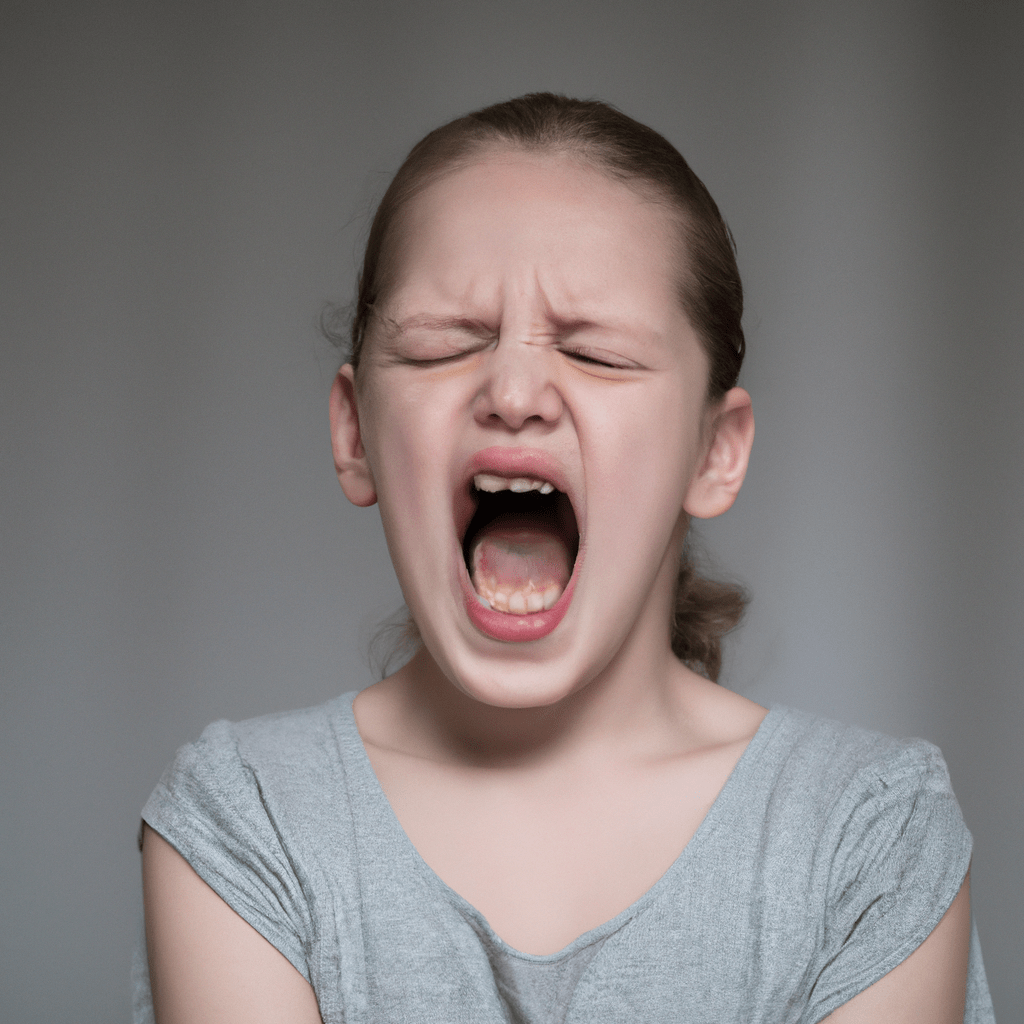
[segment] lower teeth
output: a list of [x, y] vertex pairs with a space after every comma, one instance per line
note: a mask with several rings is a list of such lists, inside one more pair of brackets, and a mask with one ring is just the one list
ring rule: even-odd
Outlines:
[[543, 591], [532, 589], [528, 591], [517, 591], [510, 594], [504, 591], [489, 592], [484, 594], [477, 592], [476, 597], [481, 605], [500, 612], [519, 615], [531, 614], [550, 609], [557, 601], [564, 590], [556, 584], [551, 584]]
[[498, 612], [523, 616], [551, 609], [561, 597], [572, 571], [571, 556], [567, 543], [547, 519], [540, 517], [531, 518], [506, 514], [488, 523], [476, 534], [465, 553], [473, 587], [482, 602]]

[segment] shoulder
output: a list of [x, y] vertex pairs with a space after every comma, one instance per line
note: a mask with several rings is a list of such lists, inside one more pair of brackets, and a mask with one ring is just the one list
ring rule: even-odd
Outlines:
[[180, 748], [143, 808], [142, 817], [156, 831], [166, 838], [209, 883], [211, 874], [235, 873], [242, 863], [267, 864], [270, 860], [298, 864], [316, 857], [313, 839], [327, 831], [344, 829], [349, 818], [344, 767], [352, 755], [350, 693], [316, 707], [237, 722], [217, 721], [208, 726], [198, 739]]
[[275, 713], [239, 721], [218, 720], [207, 726], [197, 740], [182, 747], [179, 753], [193, 751], [215, 755], [219, 752], [233, 751], [241, 756], [257, 759], [286, 757], [290, 760], [316, 756], [344, 724], [346, 714], [354, 694], [346, 693], [317, 706]]
[[218, 721], [208, 726], [198, 739], [180, 748], [142, 810], [143, 820], [181, 855], [191, 868], [227, 905], [266, 938], [308, 977], [306, 961], [320, 905], [337, 877], [351, 873], [353, 823], [345, 775], [346, 759], [352, 755], [350, 693], [317, 707], [238, 722]]
[[[785, 837], [785, 871], [804, 865], [794, 884], [804, 893], [817, 936], [812, 1003], [816, 1020], [873, 984], [908, 957], [932, 932], [962, 887], [970, 862], [972, 841], [957, 804], [943, 757], [937, 746], [920, 739], [902, 739], [787, 708], [774, 708], [767, 720], [766, 765], [772, 778], [768, 819]], [[803, 860], [792, 852], [801, 844], [793, 836], [803, 837]]]
[[939, 748], [926, 740], [915, 738], [900, 738], [777, 705], [765, 720], [764, 731], [768, 732], [765, 755], [784, 784], [802, 786], [808, 797], [813, 795], [824, 809], [836, 810], [871, 797], [922, 791], [953, 800], [947, 768]]
[[750, 747], [736, 819], [746, 824], [745, 837], [757, 836], [750, 875], [760, 891], [769, 890], [772, 924], [806, 945], [807, 979], [812, 991], [807, 1019], [818, 1020], [879, 979], [914, 951], [934, 929], [961, 888], [969, 866], [972, 840], [961, 815], [940, 750], [928, 741], [894, 737], [777, 705], [770, 712]]
[[315, 707], [267, 715], [237, 722], [219, 720], [208, 725], [197, 739], [179, 748], [172, 763], [163, 774], [154, 794], [193, 793], [211, 784], [224, 797], [229, 797], [235, 787], [245, 792], [263, 780], [292, 789], [311, 775], [318, 776], [343, 760], [346, 734], [346, 717], [353, 694], [346, 694]]
[[959, 889], [971, 860], [972, 838], [962, 818], [941, 753], [935, 745], [919, 739], [901, 739], [786, 708], [774, 707], [748, 750], [753, 756], [743, 776], [741, 811], [749, 830], [762, 836], [763, 853], [781, 874], [838, 930], [852, 927], [865, 908], [877, 901], [877, 910], [883, 914], [912, 912], [924, 922], [933, 917], [933, 908], [946, 908]]

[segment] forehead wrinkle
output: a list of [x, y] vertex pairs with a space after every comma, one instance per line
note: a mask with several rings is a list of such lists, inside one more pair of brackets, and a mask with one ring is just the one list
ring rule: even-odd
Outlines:
[[561, 340], [566, 340], [579, 333], [594, 332], [606, 336], [623, 336], [642, 342], [659, 339], [665, 333], [647, 320], [626, 316], [616, 315], [612, 310], [598, 311], [564, 315], [549, 311], [545, 318], [551, 329], [551, 333]]
[[[534, 267], [528, 287], [519, 287], [514, 290], [527, 297], [527, 307], [532, 307], [529, 318], [534, 327], [561, 340], [579, 332], [592, 329], [606, 329], [612, 325], [598, 314], [597, 318], [580, 308], [581, 304], [568, 282], [555, 280], [552, 288], [546, 287], [542, 279], [542, 271], [549, 268]], [[503, 292], [503, 320], [509, 307], [507, 285]], [[554, 298], [549, 294], [551, 290], [556, 293]]]
[[546, 286], [542, 280], [542, 269], [551, 277], [551, 268], [536, 267], [534, 271], [533, 285], [541, 300], [540, 319], [550, 326], [552, 334], [563, 339], [580, 332], [591, 330], [640, 338], [660, 337], [664, 332], [638, 308], [632, 313], [623, 314], [618, 302], [610, 302], [607, 293], [597, 297], [590, 288], [581, 289], [563, 274], [558, 274], [560, 267], [552, 268], [557, 272]]
[[[594, 296], [580, 295], [569, 281], [556, 279], [545, 283], [542, 278], [550, 275], [550, 268], [535, 266], [521, 283], [506, 280], [498, 286], [498, 291], [486, 305], [497, 304], [492, 315], [478, 308], [475, 315], [468, 313], [410, 313], [404, 316], [379, 313], [377, 319], [386, 340], [393, 343], [410, 331], [461, 332], [475, 337], [490, 338], [500, 335], [503, 325], [508, 326], [518, 304], [516, 295], [523, 299], [533, 329], [561, 341], [577, 333], [592, 331], [613, 335], [620, 334], [639, 340], [659, 338], [665, 333], [638, 309], [631, 315], [622, 311]], [[466, 294], [456, 305], [479, 306], [479, 301]]]

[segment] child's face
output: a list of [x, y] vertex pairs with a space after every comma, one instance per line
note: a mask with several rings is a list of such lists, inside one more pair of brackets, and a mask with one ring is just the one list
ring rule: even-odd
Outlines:
[[[458, 687], [484, 702], [504, 706], [549, 705], [596, 677], [616, 656], [640, 643], [667, 648], [671, 598], [687, 513], [714, 514], [701, 487], [714, 426], [705, 402], [708, 360], [678, 301], [677, 228], [667, 206], [648, 202], [592, 167], [562, 155], [499, 151], [486, 154], [428, 187], [402, 214], [391, 281], [366, 341], [355, 388], [350, 367], [342, 370], [334, 395], [336, 452], [346, 493], [361, 505], [378, 498], [389, 549], [407, 602], [432, 657]], [[495, 490], [517, 477], [536, 489], [523, 496]]]

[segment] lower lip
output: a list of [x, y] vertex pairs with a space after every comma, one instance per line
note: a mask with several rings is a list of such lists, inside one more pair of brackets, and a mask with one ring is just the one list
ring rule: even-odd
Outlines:
[[576, 575], [574, 571], [564, 591], [552, 608], [539, 612], [520, 615], [500, 612], [481, 604], [465, 570], [459, 573], [467, 615], [475, 627], [489, 637], [506, 642], [525, 642], [540, 639], [552, 633], [566, 614], [573, 595]]

